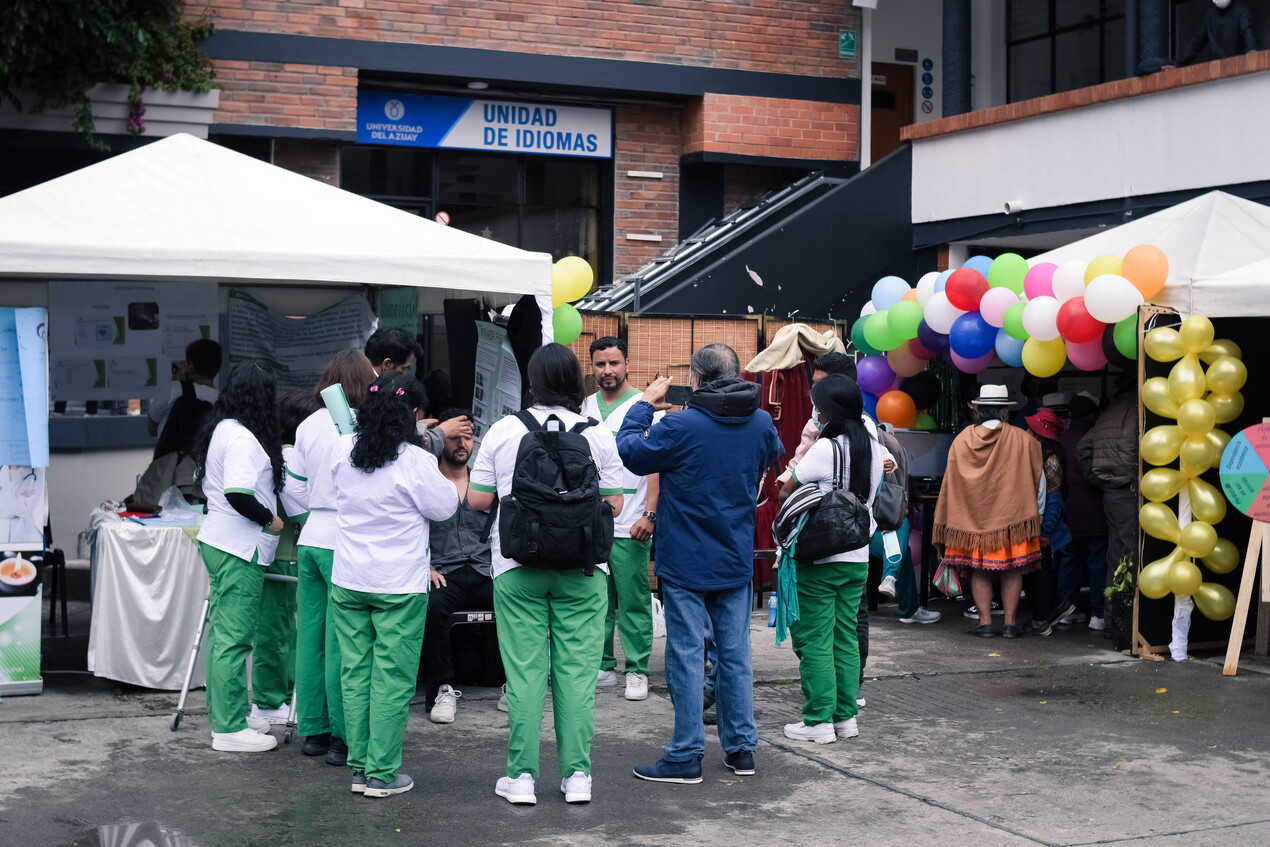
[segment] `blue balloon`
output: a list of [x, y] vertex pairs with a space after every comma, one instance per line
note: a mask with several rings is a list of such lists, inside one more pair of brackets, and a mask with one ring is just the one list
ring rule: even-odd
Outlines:
[[866, 392], [862, 392], [862, 396], [864, 412], [872, 418], [876, 420], [876, 409], [878, 401], [878, 396]]
[[901, 300], [903, 295], [910, 290], [909, 284], [901, 278], [896, 276], [887, 276], [878, 280], [872, 288], [872, 303], [877, 311], [883, 311], [889, 309]]
[[948, 277], [952, 274], [953, 270], [949, 269], [942, 272], [937, 277], [933, 288], [934, 292], [944, 291]]
[[933, 353], [941, 353], [946, 351], [949, 346], [949, 340], [947, 335], [939, 333], [929, 327], [924, 320], [919, 325], [918, 334], [917, 339], [922, 346]]
[[997, 355], [1005, 365], [1012, 367], [1019, 367], [1023, 365], [1022, 353], [1025, 341], [1012, 338], [1005, 329], [1000, 329], [997, 333], [995, 348]]
[[986, 256], [982, 255], [978, 255], [968, 259], [962, 267], [978, 271], [986, 280], [988, 276], [988, 272], [993, 260]]
[[998, 330], [987, 322], [977, 310], [960, 316], [954, 323], [949, 334], [950, 345], [952, 350], [964, 359], [978, 359], [992, 352], [994, 348]]

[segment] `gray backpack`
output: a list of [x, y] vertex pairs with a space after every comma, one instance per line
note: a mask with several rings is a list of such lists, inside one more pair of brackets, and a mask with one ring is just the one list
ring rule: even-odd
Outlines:
[[908, 513], [909, 478], [907, 453], [896, 437], [882, 425], [878, 425], [877, 440], [891, 453], [897, 468], [890, 473], [884, 473], [878, 487], [872, 509], [878, 532], [890, 532], [897, 531], [907, 519]]

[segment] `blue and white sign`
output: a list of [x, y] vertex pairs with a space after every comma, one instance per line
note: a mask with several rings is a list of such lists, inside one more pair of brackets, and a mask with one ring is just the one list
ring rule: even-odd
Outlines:
[[604, 158], [612, 157], [612, 117], [609, 109], [548, 105], [538, 103], [484, 100], [396, 92], [358, 91], [357, 142], [370, 144]]

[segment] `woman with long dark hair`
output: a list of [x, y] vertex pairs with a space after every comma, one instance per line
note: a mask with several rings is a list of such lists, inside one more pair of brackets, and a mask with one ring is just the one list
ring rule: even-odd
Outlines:
[[332, 624], [340, 644], [340, 671], [352, 791], [370, 797], [385, 797], [411, 790], [413, 779], [400, 769], [409, 702], [415, 691], [425, 625], [429, 587], [445, 585], [444, 577], [430, 568], [429, 540], [430, 522], [450, 520], [460, 504], [454, 485], [440, 473], [436, 457], [424, 450], [416, 426], [427, 404], [425, 392], [413, 377], [391, 370], [382, 374], [370, 387], [359, 411], [356, 434], [341, 438], [330, 459], [337, 515], [337, 533], [331, 580]]
[[283, 486], [283, 463], [274, 374], [255, 361], [237, 364], [230, 372], [193, 451], [198, 473], [207, 502], [207, 516], [197, 538], [210, 583], [206, 671], [207, 698], [213, 750], [233, 752], [254, 752], [274, 749], [277, 740], [268, 734], [268, 720], [250, 717], [246, 680], [246, 660], [251, 653], [262, 592], [264, 568], [272, 563], [283, 522], [274, 509]]
[[[799, 657], [803, 696], [802, 721], [784, 726], [785, 737], [822, 744], [859, 735], [856, 720], [861, 667], [857, 625], [860, 603], [868, 573], [868, 543], [807, 564], [797, 564], [797, 594], [800, 617], [789, 629], [794, 650]], [[844, 483], [847, 489], [870, 508], [870, 533], [876, 530], [871, 511], [873, 499], [883, 472], [884, 452], [879, 442], [869, 435], [862, 421], [863, 398], [855, 381], [839, 374], [823, 377], [812, 387], [813, 418], [821, 428], [821, 436], [810, 448], [780, 492], [782, 502], [802, 484], [816, 484], [823, 493], [833, 489], [835, 441], [845, 459]]]
[[297, 562], [296, 708], [298, 734], [305, 738], [301, 751], [308, 756], [324, 755], [328, 764], [343, 766], [347, 757], [341, 688], [339, 645], [330, 622], [329, 594], [337, 530], [334, 490], [330, 479], [331, 454], [339, 440], [339, 431], [320, 394], [331, 385], [341, 385], [349, 406], [357, 411], [376, 377], [374, 367], [361, 350], [349, 349], [335, 353], [312, 390], [317, 409], [298, 426], [294, 448], [286, 469], [306, 482], [304, 506], [309, 514], [298, 541]]
[[[548, 683], [551, 687], [555, 730], [562, 780], [560, 786], [567, 803], [589, 802], [591, 798], [591, 744], [594, 734], [594, 696], [597, 667], [601, 658], [603, 625], [608, 595], [606, 564], [597, 565], [606, 575], [584, 573], [581, 569], [549, 570], [525, 566], [502, 554], [498, 520], [491, 539], [495, 610], [499, 619], [498, 641], [507, 677], [506, 693], [509, 721], [509, 744], [506, 775], [497, 780], [495, 793], [515, 804], [536, 804], [535, 781], [538, 775], [540, 733]], [[584, 392], [579, 362], [568, 348], [553, 342], [534, 351], [527, 368], [534, 405], [528, 411], [540, 425], [570, 430], [587, 420], [580, 415]], [[510, 497], [520, 442], [530, 431], [518, 416], [510, 415], [489, 427], [469, 478], [468, 505], [477, 510], [489, 509], [498, 498]], [[599, 492], [617, 514], [622, 508], [624, 470], [612, 433], [604, 426], [588, 425], [582, 430], [599, 473]]]

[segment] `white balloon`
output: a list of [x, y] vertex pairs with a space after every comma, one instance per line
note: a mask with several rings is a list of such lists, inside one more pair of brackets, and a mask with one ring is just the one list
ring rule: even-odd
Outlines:
[[945, 292], [941, 291], [933, 294], [929, 299], [925, 307], [924, 319], [930, 328], [939, 333], [944, 334], [949, 333], [954, 322], [965, 313], [952, 305], [949, 301]]
[[918, 303], [924, 307], [932, 296], [936, 293], [935, 288], [935, 283], [939, 276], [939, 272], [932, 271], [922, 276], [916, 286], [916, 294]]
[[990, 325], [997, 328], [1002, 328], [1004, 316], [1007, 309], [1019, 302], [1018, 295], [1007, 287], [990, 288], [984, 295], [980, 303], [980, 312], [985, 321]]
[[1029, 301], [1024, 307], [1022, 315], [1022, 323], [1029, 336], [1040, 341], [1049, 341], [1059, 337], [1060, 333], [1056, 325], [1056, 321], [1061, 303], [1056, 298], [1042, 296]]
[[867, 316], [876, 312], [877, 310], [871, 301], [866, 302], [861, 310], [860, 315], [861, 319]]
[[1060, 303], [1072, 298], [1084, 295], [1085, 287], [1085, 281], [1084, 276], [1087, 263], [1078, 261], [1069, 261], [1058, 266], [1053, 275], [1052, 284], [1055, 299]]
[[1139, 306], [1143, 305], [1145, 301], [1141, 293], [1130, 281], [1119, 275], [1113, 274], [1103, 274], [1091, 280], [1085, 291], [1085, 305], [1091, 316], [1104, 323], [1113, 324], [1135, 314]]

